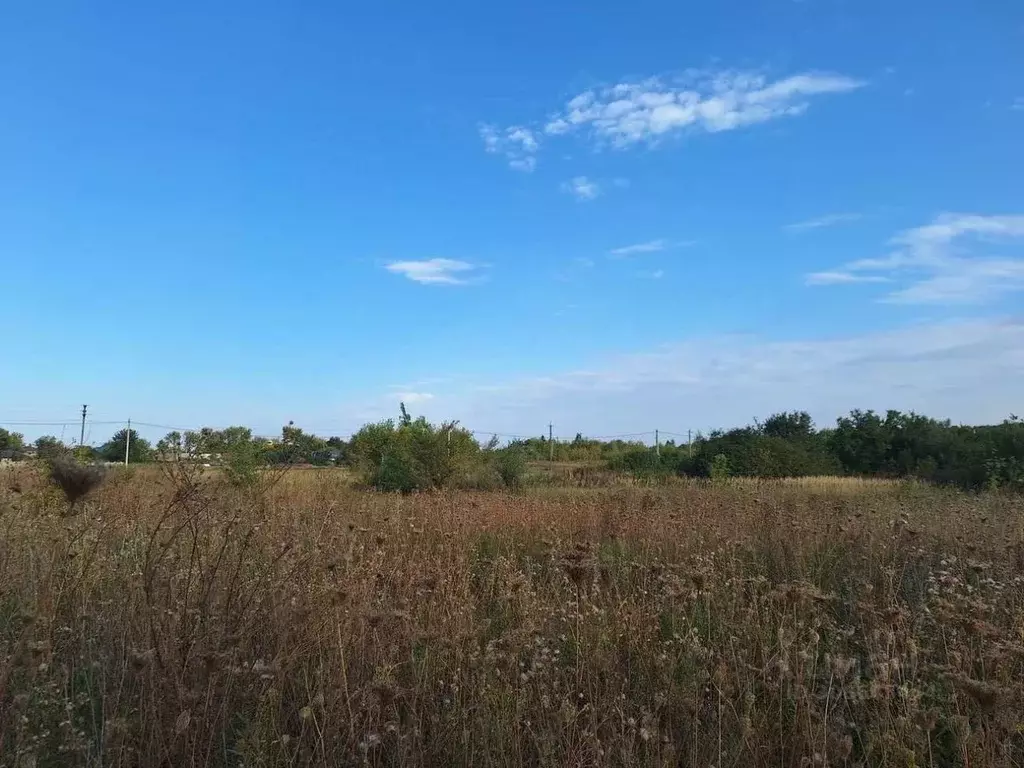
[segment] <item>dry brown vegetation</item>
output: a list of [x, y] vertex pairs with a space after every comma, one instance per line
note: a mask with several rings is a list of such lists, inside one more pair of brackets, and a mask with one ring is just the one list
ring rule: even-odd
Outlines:
[[58, 491], [30, 475], [0, 477], [0, 763], [4, 766], [548, 765], [839, 766], [996, 766], [1024, 764], [1024, 538], [1020, 499], [998, 495], [973, 496], [912, 485], [841, 482], [690, 484], [592, 489], [548, 487], [519, 494], [461, 492], [400, 497], [356, 491], [330, 471], [299, 473], [260, 493], [232, 489], [215, 478], [173, 485], [150, 474], [114, 475], [70, 514]]

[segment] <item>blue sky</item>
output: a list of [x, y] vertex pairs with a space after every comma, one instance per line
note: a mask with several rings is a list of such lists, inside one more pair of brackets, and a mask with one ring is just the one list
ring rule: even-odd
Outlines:
[[[558, 434], [675, 431], [741, 424], [781, 408], [807, 408], [823, 424], [853, 407], [912, 408], [970, 423], [1020, 412], [1024, 380], [1024, 10], [1016, 3], [908, 2], [522, 3], [510, 8], [481, 4], [245, 2], [144, 4], [34, 1], [7, 7], [0, 32], [0, 280], [8, 321], [0, 367], [0, 422], [72, 420], [84, 401], [99, 421], [125, 419], [178, 426], [245, 424], [270, 433], [289, 420], [320, 432], [342, 434], [394, 412], [400, 399], [433, 418], [456, 418], [475, 430], [534, 435], [553, 420]], [[29, 435], [56, 430], [26, 425]]]

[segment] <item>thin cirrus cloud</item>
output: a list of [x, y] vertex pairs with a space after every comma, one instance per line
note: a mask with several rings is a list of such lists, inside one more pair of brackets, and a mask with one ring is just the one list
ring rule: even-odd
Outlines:
[[862, 215], [857, 213], [834, 213], [807, 220], [786, 225], [784, 229], [791, 232], [800, 232], [829, 227], [856, 221], [862, 218]]
[[609, 251], [609, 255], [620, 257], [629, 256], [639, 254], [660, 252], [666, 249], [669, 243], [664, 239], [658, 239], [616, 248]]
[[1024, 324], [1020, 319], [977, 318], [913, 324], [896, 329], [833, 338], [797, 337], [793, 338], [717, 335], [689, 339], [643, 351], [586, 361], [583, 369], [551, 370], [534, 377], [506, 377], [452, 393], [453, 416], [467, 425], [518, 434], [555, 416], [556, 434], [615, 434], [658, 428], [679, 432], [750, 424], [750, 418], [784, 410], [807, 409], [822, 427], [853, 408], [912, 410], [967, 423], [994, 423], [1014, 412], [1024, 380]]
[[880, 275], [869, 275], [838, 271], [824, 271], [811, 274], [807, 276], [805, 282], [809, 285], [835, 285], [861, 283], [876, 283], [891, 282], [890, 278]]
[[584, 201], [592, 200], [598, 197], [601, 193], [601, 188], [599, 184], [585, 176], [577, 176], [572, 179], [562, 183], [561, 187], [562, 191], [573, 195], [577, 200]]
[[810, 273], [805, 278], [806, 284], [819, 286], [861, 283], [892, 283], [894, 288], [882, 298], [882, 302], [898, 304], [979, 304], [994, 301], [1009, 293], [1024, 291], [1024, 256], [1021, 251], [1024, 241], [1024, 215], [947, 214], [939, 216], [929, 224], [901, 232], [889, 242], [895, 248], [885, 257], [855, 260], [828, 271]]
[[670, 241], [663, 238], [659, 238], [654, 240], [633, 244], [612, 249], [608, 253], [611, 257], [620, 258], [643, 254], [656, 253], [677, 248], [685, 248], [694, 245], [698, 241], [692, 240], [688, 240]]
[[807, 72], [771, 81], [759, 72], [729, 70], [713, 72], [692, 70], [671, 78], [654, 77], [590, 89], [575, 96], [545, 121], [534, 126], [514, 125], [503, 129], [485, 124], [479, 130], [487, 152], [504, 155], [513, 168], [533, 171], [542, 136], [548, 139], [582, 133], [596, 143], [621, 149], [640, 143], [655, 144], [664, 138], [685, 132], [719, 133], [802, 114], [808, 110], [812, 97], [849, 92], [863, 87], [866, 82], [846, 75], [821, 72]]
[[[1024, 381], [1024, 321], [1019, 317], [977, 317], [911, 324], [893, 329], [833, 337], [806, 336], [722, 335], [698, 336], [627, 353], [578, 360], [575, 365], [547, 369], [530, 376], [475, 374], [393, 387], [399, 398], [430, 392], [434, 397], [419, 400], [416, 410], [434, 419], [459, 419], [467, 428], [512, 434], [529, 434], [534, 426], [554, 419], [556, 435], [630, 433], [660, 429], [680, 433], [749, 424], [752, 418], [786, 410], [807, 410], [822, 427], [854, 408], [911, 410], [964, 423], [996, 423], [1017, 410]], [[364, 421], [394, 416], [395, 395], [358, 405], [345, 416]], [[569, 305], [556, 315], [586, 308]]]
[[468, 262], [443, 258], [434, 258], [420, 261], [401, 261], [389, 263], [384, 267], [391, 273], [401, 275], [415, 282], [431, 285], [460, 285], [470, 283], [479, 267]]

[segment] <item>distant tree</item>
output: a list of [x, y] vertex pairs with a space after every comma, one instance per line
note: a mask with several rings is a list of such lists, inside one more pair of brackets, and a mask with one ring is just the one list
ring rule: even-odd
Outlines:
[[37, 453], [37, 457], [41, 459], [51, 460], [69, 453], [69, 448], [62, 443], [59, 439], [53, 436], [42, 436], [35, 441], [35, 445]]
[[126, 443], [127, 445], [129, 463], [139, 463], [151, 461], [153, 457], [152, 445], [148, 441], [140, 437], [134, 429], [121, 429], [110, 440], [99, 448], [99, 456], [106, 461], [115, 462], [121, 462], [125, 461]]
[[10, 432], [6, 429], [0, 428], [0, 450], [21, 451], [24, 447], [24, 438], [22, 434], [15, 432]]
[[233, 426], [220, 430], [201, 430], [200, 437], [201, 454], [206, 454], [207, 458], [218, 463], [229, 482], [238, 487], [253, 488], [258, 484], [261, 469], [266, 466], [270, 458], [266, 445], [253, 437], [251, 429], [240, 426]]
[[881, 473], [886, 465], [889, 449], [889, 432], [883, 419], [873, 411], [854, 410], [846, 417], [839, 418], [835, 429], [830, 436], [830, 447], [849, 474], [874, 474]]
[[813, 421], [808, 413], [795, 411], [790, 413], [777, 413], [767, 418], [761, 425], [761, 431], [764, 435], [789, 440], [800, 440], [812, 438], [815, 433]]
[[340, 437], [331, 437], [326, 440], [326, 446], [329, 453], [334, 462], [338, 464], [348, 463], [349, 459], [349, 443]]
[[305, 433], [302, 429], [295, 426], [293, 422], [289, 422], [282, 430], [282, 438], [278, 447], [272, 454], [271, 459], [274, 463], [287, 464], [305, 463], [318, 464], [326, 464], [329, 460], [326, 441], [312, 434]]

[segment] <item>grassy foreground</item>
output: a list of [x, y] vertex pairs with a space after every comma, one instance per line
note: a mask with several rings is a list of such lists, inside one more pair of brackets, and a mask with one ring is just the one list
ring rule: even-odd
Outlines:
[[999, 495], [970, 496], [915, 486], [850, 482], [681, 484], [660, 488], [545, 489], [516, 494], [462, 492], [404, 497], [357, 492], [331, 472], [303, 472], [260, 494], [245, 494], [213, 480], [176, 487], [146, 475], [114, 477], [70, 518], [56, 493], [32, 475], [0, 477], [0, 766], [282, 766], [286, 765], [549, 766], [998, 766], [1024, 764], [1024, 526], [1021, 500]]

